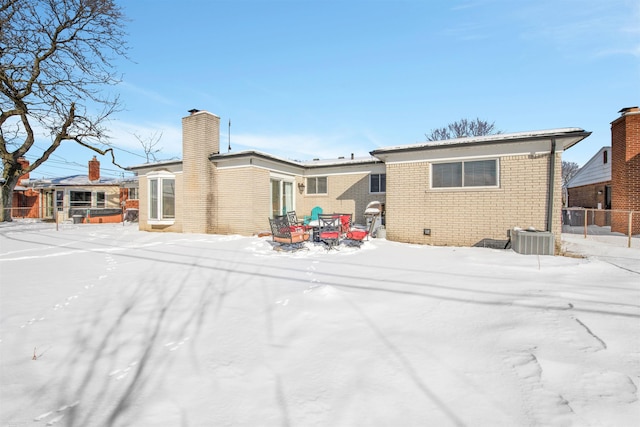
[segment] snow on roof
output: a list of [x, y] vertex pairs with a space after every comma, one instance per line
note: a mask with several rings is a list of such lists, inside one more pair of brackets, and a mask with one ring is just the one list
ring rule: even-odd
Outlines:
[[87, 175], [74, 175], [65, 177], [55, 178], [44, 180], [40, 180], [34, 181], [34, 187], [51, 186], [85, 186], [108, 185], [119, 185], [120, 180], [115, 178], [102, 178], [96, 181], [90, 181]]
[[512, 142], [520, 140], [524, 140], [557, 136], [574, 136], [571, 134], [584, 134], [584, 138], [591, 133], [587, 132], [580, 128], [570, 127], [572, 128], [563, 128], [544, 130], [496, 134], [473, 137], [456, 138], [447, 140], [435, 141], [427, 141], [419, 143], [385, 147], [371, 151], [372, 155], [392, 151], [401, 151], [427, 149], [431, 148], [447, 146], [481, 143], [491, 143]]
[[239, 157], [256, 156], [276, 161], [295, 165], [303, 167], [325, 166], [346, 165], [379, 162], [379, 160], [371, 156], [363, 157], [343, 157], [335, 159], [318, 159], [302, 161], [300, 160], [287, 159], [276, 155], [254, 150], [245, 150], [237, 152], [214, 154], [209, 158], [218, 160], [229, 159]]
[[151, 163], [147, 163], [136, 165], [131, 166], [124, 168], [127, 170], [132, 170], [146, 168], [166, 165], [182, 163], [182, 160], [173, 159], [171, 160], [164, 160]]

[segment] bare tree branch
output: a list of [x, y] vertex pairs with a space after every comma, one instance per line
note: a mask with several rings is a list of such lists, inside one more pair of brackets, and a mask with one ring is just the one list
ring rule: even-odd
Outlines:
[[425, 134], [426, 139], [429, 141], [435, 141], [459, 138], [480, 136], [503, 133], [501, 131], [496, 129], [494, 122], [489, 123], [489, 122], [477, 118], [471, 121], [465, 118], [449, 124], [445, 127], [433, 129], [430, 133]]
[[[8, 208], [11, 204], [13, 190], [20, 177], [42, 165], [63, 141], [72, 141], [102, 155], [111, 154], [113, 164], [117, 165], [112, 147], [102, 151], [99, 144], [107, 138], [106, 120], [115, 112], [120, 110], [119, 98], [104, 89], [119, 83], [120, 77], [114, 66], [116, 58], [127, 58], [124, 27], [125, 17], [115, 0], [1, 0], [0, 5], [0, 158], [2, 162], [2, 196], [0, 200], [0, 221], [11, 220]], [[51, 139], [43, 153], [34, 155], [31, 150], [37, 139], [39, 143], [47, 137]], [[18, 160], [28, 154], [35, 158], [26, 169]]]
[[162, 148], [155, 148], [162, 136], [162, 132], [156, 132], [145, 139], [137, 134], [133, 134], [143, 147], [146, 157], [146, 161], [148, 164], [151, 158], [152, 158], [154, 162], [157, 161], [155, 154], [161, 153]]
[[580, 168], [578, 164], [574, 162], [562, 161], [562, 184], [565, 188], [571, 178], [577, 173]]

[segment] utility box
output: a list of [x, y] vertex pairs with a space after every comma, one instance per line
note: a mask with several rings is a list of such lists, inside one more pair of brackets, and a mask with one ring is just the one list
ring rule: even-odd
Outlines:
[[511, 240], [512, 248], [515, 252], [528, 255], [532, 254], [539, 255], [554, 255], [555, 238], [552, 232], [520, 229], [513, 229], [511, 232]]

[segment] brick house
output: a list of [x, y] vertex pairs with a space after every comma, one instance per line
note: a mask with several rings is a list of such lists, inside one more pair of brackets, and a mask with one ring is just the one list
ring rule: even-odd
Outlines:
[[567, 207], [578, 207], [598, 209], [611, 209], [611, 147], [602, 147], [578, 172], [567, 182]]
[[[611, 225], [611, 231], [627, 234], [629, 230], [628, 211], [640, 211], [640, 107], [630, 107], [618, 111], [622, 115], [611, 123], [611, 146], [601, 148], [572, 178], [567, 184], [568, 200], [567, 207], [579, 207], [583, 208], [613, 210], [605, 215], [597, 213], [588, 219], [589, 223], [593, 223], [600, 226]], [[640, 234], [640, 213], [635, 213], [632, 223], [632, 234]]]
[[480, 244], [484, 239], [506, 240], [509, 231], [515, 227], [553, 232], [558, 248], [561, 231], [561, 153], [591, 134], [577, 127], [551, 130], [492, 135], [376, 149], [371, 153], [385, 162], [387, 178], [387, 202], [386, 211], [387, 239], [409, 243], [470, 246]]
[[183, 159], [129, 167], [138, 175], [140, 204], [139, 221], [141, 230], [252, 235], [269, 229], [267, 218], [293, 210], [307, 215], [314, 206], [321, 206], [325, 212], [338, 212], [353, 213], [355, 222], [365, 223], [364, 211], [367, 204], [375, 200], [385, 202], [385, 193], [380, 181], [384, 179], [385, 167], [381, 161], [372, 157], [303, 162], [289, 160], [257, 151], [245, 151], [234, 153], [220, 153], [218, 117], [206, 111], [200, 111], [183, 118]]
[[141, 230], [252, 235], [268, 229], [268, 217], [294, 209], [301, 215], [308, 214], [314, 206], [320, 206], [324, 212], [353, 213], [355, 223], [365, 223], [364, 210], [369, 201], [378, 200], [386, 206], [386, 235], [389, 240], [425, 244], [469, 246], [485, 239], [506, 239], [508, 230], [518, 227], [553, 231], [559, 241], [561, 222], [561, 153], [591, 134], [577, 128], [495, 135], [385, 148], [372, 151], [370, 157], [360, 158], [349, 157], [332, 160], [294, 161], [256, 151], [220, 153], [219, 132], [219, 117], [205, 111], [192, 110], [183, 120], [183, 159], [129, 167], [138, 175], [140, 207], [139, 225]]
[[67, 220], [73, 217], [82, 218], [82, 222], [101, 223], [122, 222], [121, 183], [118, 179], [100, 177], [100, 163], [95, 156], [88, 163], [88, 175], [76, 175], [45, 180], [38, 180], [30, 182], [30, 186], [39, 194], [41, 210], [38, 217], [45, 219], [54, 219], [57, 211], [61, 220]]
[[[611, 147], [603, 147], [568, 181], [566, 186], [567, 194], [567, 207], [573, 208], [602, 209], [606, 210], [611, 209], [612, 182], [611, 177]], [[565, 217], [563, 221], [565, 225], [582, 226], [587, 221], [588, 225], [607, 226], [611, 225], [611, 219], [610, 212], [603, 212], [591, 211], [585, 218], [585, 212], [581, 210], [568, 210], [564, 212]]]

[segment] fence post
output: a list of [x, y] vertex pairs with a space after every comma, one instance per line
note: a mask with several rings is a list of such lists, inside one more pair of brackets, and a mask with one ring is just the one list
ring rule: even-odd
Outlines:
[[587, 236], [587, 226], [588, 220], [587, 222], [588, 213], [588, 209], [585, 209], [584, 212], [584, 237], [586, 240]]

